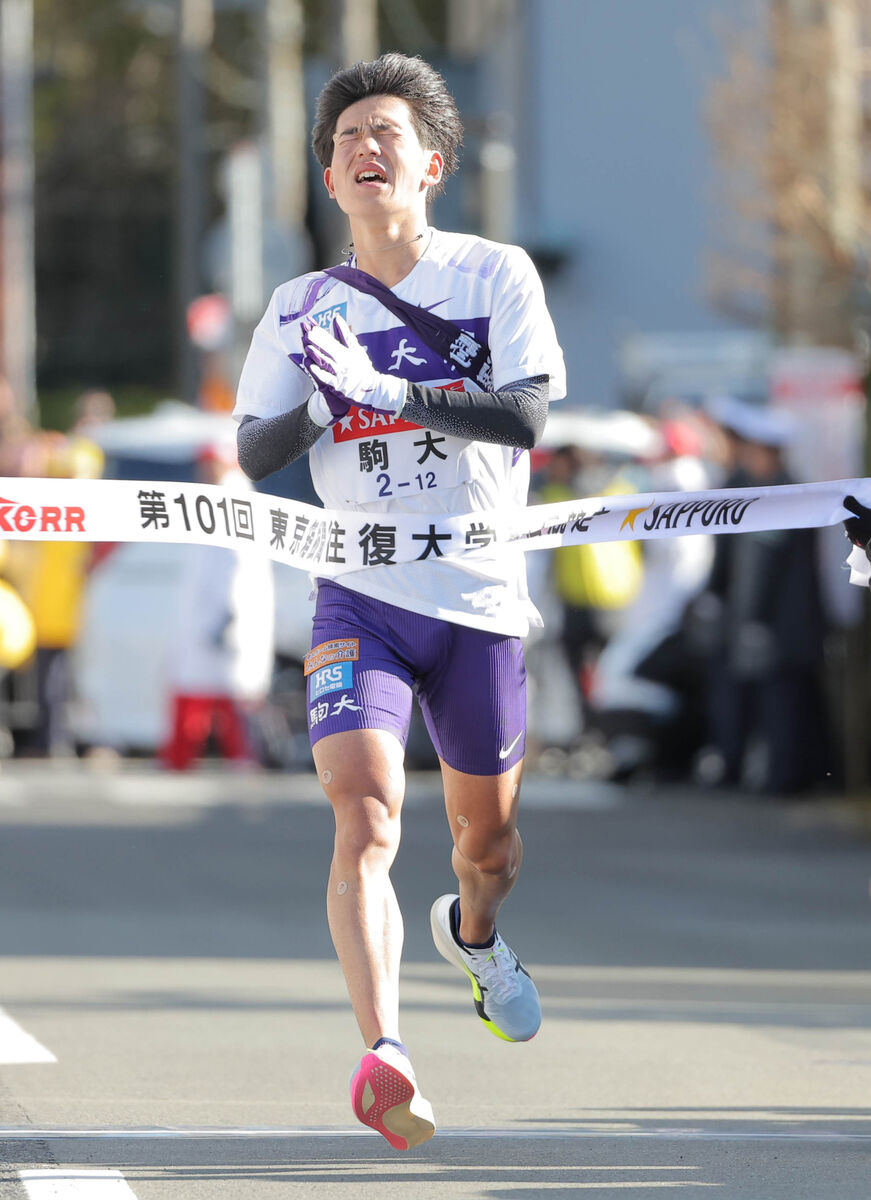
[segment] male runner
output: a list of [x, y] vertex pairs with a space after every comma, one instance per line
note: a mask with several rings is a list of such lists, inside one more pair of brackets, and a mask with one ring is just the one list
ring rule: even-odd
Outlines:
[[333, 581], [318, 579], [313, 648], [307, 663], [310, 734], [318, 776], [335, 812], [336, 832], [327, 903], [330, 930], [367, 1051], [351, 1079], [355, 1116], [404, 1151], [434, 1133], [432, 1107], [421, 1095], [400, 1033], [397, 988], [404, 927], [388, 874], [398, 848], [404, 785], [403, 757], [414, 691], [440, 759], [459, 892], [436, 900], [430, 917], [437, 950], [470, 978], [478, 1015], [493, 1033], [507, 1041], [528, 1041], [540, 1026], [540, 1005], [534, 984], [495, 929], [496, 913], [515, 881], [523, 852], [516, 825], [525, 733], [525, 675], [521, 639], [538, 616], [527, 596], [523, 553], [505, 548], [448, 560], [426, 544], [417, 562], [392, 564], [382, 536], [392, 512], [465, 513], [525, 504], [529, 476], [528, 453], [543, 431], [549, 401], [565, 395], [563, 362], [538, 277], [523, 250], [431, 228], [426, 204], [456, 167], [463, 131], [455, 105], [438, 72], [419, 59], [392, 53], [336, 73], [319, 96], [312, 140], [328, 192], [349, 219], [354, 250], [345, 268], [305, 275], [278, 287], [255, 333], [240, 381], [236, 409], [240, 465], [258, 479], [308, 451], [314, 485], [326, 507], [357, 511], [370, 565]]

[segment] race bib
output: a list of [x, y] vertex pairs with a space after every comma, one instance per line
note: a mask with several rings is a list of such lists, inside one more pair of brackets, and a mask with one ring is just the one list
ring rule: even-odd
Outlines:
[[[320, 495], [329, 495], [335, 504], [364, 504], [458, 486], [468, 474], [467, 453], [469, 442], [415, 424], [394, 416], [352, 406], [347, 415], [330, 428], [311, 451], [312, 478]], [[463, 381], [448, 385], [452, 390], [463, 390]]]

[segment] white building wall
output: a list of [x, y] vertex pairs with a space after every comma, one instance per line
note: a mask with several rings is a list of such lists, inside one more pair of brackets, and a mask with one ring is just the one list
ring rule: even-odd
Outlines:
[[518, 131], [518, 240], [527, 246], [550, 245], [569, 252], [569, 265], [546, 281], [549, 301], [568, 361], [571, 403], [613, 404], [619, 400], [618, 352], [622, 337], [631, 332], [714, 331], [731, 327], [709, 308], [705, 296], [705, 254], [714, 234], [712, 153], [704, 126], [703, 107], [720, 51], [713, 20], [726, 0], [524, 0], [520, 14], [527, 77]]

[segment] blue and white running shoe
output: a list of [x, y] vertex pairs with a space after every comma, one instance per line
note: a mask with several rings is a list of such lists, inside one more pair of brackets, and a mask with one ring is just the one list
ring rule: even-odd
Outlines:
[[486, 949], [468, 949], [460, 942], [456, 919], [458, 895], [444, 895], [435, 902], [431, 910], [431, 926], [435, 947], [443, 958], [463, 971], [471, 981], [476, 1009], [480, 1018], [493, 1034], [507, 1041], [528, 1041], [537, 1033], [541, 1022], [540, 1000], [535, 985], [516, 955], [496, 931], [494, 945]]

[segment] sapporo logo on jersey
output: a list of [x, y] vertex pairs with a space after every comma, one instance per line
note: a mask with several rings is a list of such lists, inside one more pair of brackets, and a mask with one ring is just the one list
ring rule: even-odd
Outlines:
[[[338, 443], [370, 437], [374, 434], [382, 435], [405, 431], [415, 431], [423, 428], [418, 424], [370, 409], [362, 409], [352, 405], [347, 414], [333, 425], [332, 430], [334, 443]], [[464, 391], [464, 380], [459, 380], [436, 386], [444, 390]]]
[[48, 505], [35, 507], [0, 497], [0, 532], [10, 533], [15, 532], [25, 533], [31, 531], [63, 533], [84, 532], [85, 511], [82, 507]]

